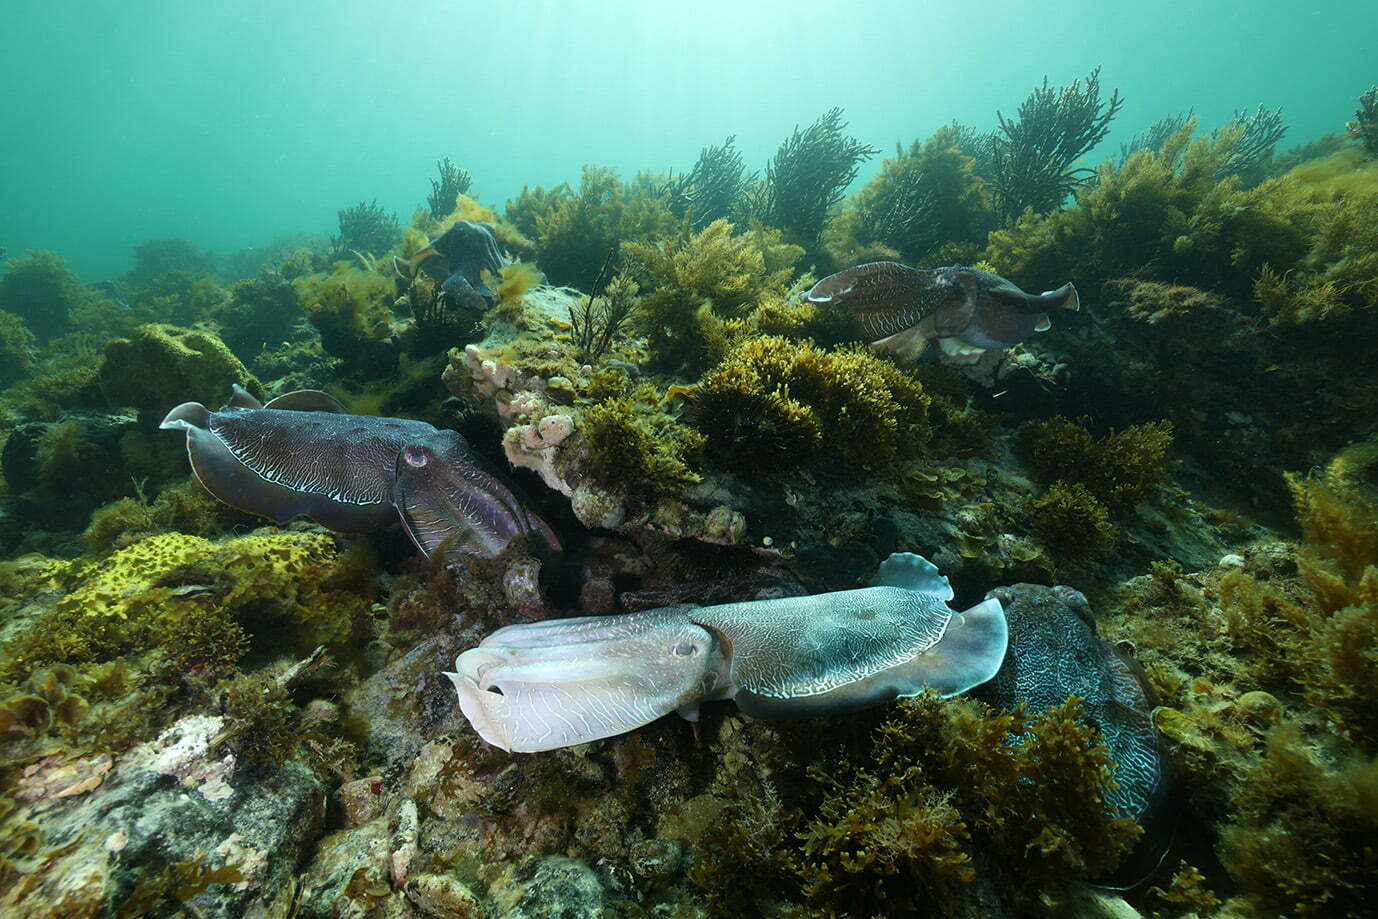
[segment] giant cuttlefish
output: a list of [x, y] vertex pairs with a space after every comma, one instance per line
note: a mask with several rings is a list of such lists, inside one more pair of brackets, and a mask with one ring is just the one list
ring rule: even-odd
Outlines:
[[489, 224], [460, 220], [407, 261], [394, 256], [394, 267], [399, 276], [410, 283], [420, 271], [436, 282], [460, 307], [473, 310], [484, 310], [492, 303], [493, 295], [484, 284], [484, 272], [495, 277], [506, 263], [498, 249], [494, 231]]
[[1008, 710], [1022, 703], [1034, 714], [1064, 702], [1070, 694], [1080, 697], [1086, 719], [1100, 730], [1113, 764], [1114, 787], [1107, 793], [1107, 803], [1119, 816], [1130, 817], [1146, 829], [1143, 838], [1112, 877], [1100, 880], [1102, 886], [1131, 888], [1158, 867], [1173, 829], [1167, 808], [1171, 771], [1151, 718], [1153, 704], [1143, 675], [1097, 636], [1086, 596], [1070, 587], [1018, 584], [989, 591], [986, 599], [1001, 602], [1008, 620], [1009, 650], [998, 673], [974, 694]]
[[732, 698], [744, 713], [757, 717], [785, 718], [849, 712], [931, 689], [950, 697], [994, 677], [1004, 659], [1008, 637], [1000, 600], [989, 599], [961, 614], [946, 606], [955, 593], [936, 567], [920, 556], [900, 552], [882, 563], [870, 587], [817, 595], [697, 607], [680, 605], [621, 615], [566, 619], [503, 627], [457, 658], [455, 673], [446, 674], [454, 684], [463, 713], [485, 741], [511, 752], [544, 751], [621, 734], [675, 711], [693, 721], [701, 702]]
[[1026, 293], [1005, 278], [978, 269], [955, 266], [921, 271], [890, 260], [865, 263], [821, 279], [804, 296], [808, 302], [831, 305], [854, 313], [874, 348], [891, 352], [904, 361], [921, 356], [930, 341], [936, 340], [945, 357], [955, 362], [973, 362], [985, 351], [1003, 349], [1024, 341], [1034, 333], [1051, 327], [1048, 311], [1055, 309], [1079, 310], [1079, 296], [1071, 283], [1037, 296]]
[[305, 390], [281, 395], [264, 406], [237, 385], [229, 404], [214, 413], [198, 402], [182, 403], [167, 414], [160, 427], [186, 431], [189, 460], [196, 477], [215, 497], [236, 508], [281, 522], [303, 515], [333, 531], [362, 532], [401, 522], [417, 546], [428, 556], [443, 546], [478, 557], [496, 557], [518, 534], [537, 540], [536, 548], [559, 549], [559, 540], [545, 521], [524, 506], [496, 471], [471, 450], [462, 435], [415, 420], [349, 415], [334, 398], [323, 392]]

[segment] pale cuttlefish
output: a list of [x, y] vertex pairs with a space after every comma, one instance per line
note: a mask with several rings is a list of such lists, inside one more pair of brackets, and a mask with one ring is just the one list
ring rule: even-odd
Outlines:
[[497, 246], [495, 234], [489, 224], [460, 220], [409, 260], [393, 257], [394, 267], [399, 276], [410, 283], [420, 271], [433, 280], [463, 309], [483, 310], [490, 306], [494, 297], [484, 283], [484, 273], [495, 277], [506, 264]]
[[182, 403], [167, 414], [160, 427], [186, 431], [188, 456], [195, 476], [214, 497], [241, 510], [282, 522], [302, 515], [332, 530], [350, 533], [379, 529], [400, 522], [420, 550], [428, 556], [443, 548], [483, 558], [496, 557], [517, 535], [529, 538], [537, 551], [560, 549], [558, 537], [545, 521], [522, 503], [496, 470], [472, 451], [462, 435], [420, 421], [346, 414], [339, 402], [324, 392], [305, 390], [278, 396], [265, 406], [236, 384], [229, 404], [214, 412], [197, 402]]
[[902, 361], [918, 358], [933, 340], [937, 342], [945, 359], [959, 363], [976, 361], [984, 351], [1006, 349], [1051, 326], [1049, 311], [1057, 309], [1079, 310], [1079, 296], [1070, 282], [1057, 289], [1037, 295], [1028, 294], [1003, 277], [977, 269], [956, 266], [927, 270], [913, 269], [894, 261], [876, 261], [856, 266], [819, 280], [804, 296], [807, 302], [834, 306], [855, 315], [873, 347], [896, 354]]
[[808, 596], [702, 606], [680, 605], [620, 615], [565, 619], [503, 627], [457, 658], [452, 680], [464, 715], [487, 742], [512, 752], [541, 752], [624, 733], [673, 712], [696, 721], [700, 703], [731, 698], [744, 713], [762, 718], [788, 718], [843, 713], [932, 690], [950, 697], [992, 678], [1004, 660], [1008, 635], [1000, 600], [991, 598], [960, 614], [947, 607], [955, 592], [934, 565], [918, 555], [899, 553], [882, 563], [870, 587]]
[[1009, 649], [998, 673], [973, 694], [1008, 710], [1022, 703], [1034, 714], [1064, 702], [1070, 694], [1080, 697], [1086, 720], [1100, 730], [1113, 764], [1114, 787], [1107, 794], [1107, 804], [1117, 815], [1131, 818], [1145, 828], [1144, 836], [1111, 877], [1098, 879], [1101, 886], [1125, 888], [1137, 885], [1161, 863], [1171, 836], [1172, 822], [1168, 808], [1171, 770], [1151, 717], [1154, 699], [1138, 666], [1097, 637], [1093, 618], [1085, 596], [1071, 587], [1018, 584], [989, 591], [987, 598], [1001, 603], [1008, 621]]

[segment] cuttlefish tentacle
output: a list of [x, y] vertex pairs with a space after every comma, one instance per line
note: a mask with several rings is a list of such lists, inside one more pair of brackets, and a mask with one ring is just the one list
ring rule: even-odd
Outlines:
[[1050, 329], [1049, 311], [1058, 309], [1079, 310], [1079, 298], [1072, 283], [1038, 295], [1028, 294], [1006, 279], [985, 271], [957, 266], [928, 270], [913, 269], [894, 261], [877, 261], [856, 266], [820, 280], [803, 296], [809, 302], [834, 306], [852, 313], [876, 349], [889, 351], [906, 360], [918, 357], [932, 340], [938, 341], [945, 355], [964, 360], [987, 350], [1004, 349], [1023, 341], [1036, 332]]
[[812, 596], [697, 607], [678, 606], [624, 615], [507, 626], [459, 656], [452, 679], [465, 715], [486, 740], [512, 752], [534, 752], [619, 734], [675, 711], [691, 718], [702, 700], [734, 699], [747, 714], [778, 718], [847, 712], [931, 689], [954, 696], [994, 676], [1003, 661], [1007, 638], [999, 600], [990, 600], [960, 615], [945, 606], [953, 591], [935, 567], [917, 555], [896, 554], [883, 564], [872, 587]]
[[419, 421], [351, 415], [329, 394], [306, 390], [285, 394], [263, 406], [237, 386], [228, 405], [216, 412], [195, 401], [176, 406], [163, 420], [161, 428], [185, 431], [191, 468], [204, 487], [227, 505], [281, 522], [303, 516], [339, 532], [364, 532], [401, 522], [422, 553], [430, 555], [445, 545], [482, 558], [498, 555], [517, 535], [536, 536], [539, 548], [560, 549], [559, 540], [549, 526], [518, 499], [498, 474], [471, 451], [461, 435]]

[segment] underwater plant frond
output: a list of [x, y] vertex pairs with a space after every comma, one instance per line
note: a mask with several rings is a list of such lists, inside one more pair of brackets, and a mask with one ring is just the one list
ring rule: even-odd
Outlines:
[[[941, 128], [926, 141], [915, 141], [907, 150], [897, 149], [895, 158], [884, 160], [879, 174], [865, 185], [839, 221], [841, 234], [850, 237], [842, 245], [862, 252], [877, 244], [893, 249], [908, 263], [922, 263], [944, 244], [982, 242], [996, 221], [988, 193], [976, 171], [976, 161], [959, 146], [956, 127]], [[848, 255], [841, 260], [852, 262], [858, 257]]]
[[658, 363], [674, 371], [683, 368], [695, 372], [721, 358], [727, 339], [726, 321], [744, 318], [751, 310], [772, 297], [784, 297], [802, 248], [783, 241], [781, 231], [756, 225], [747, 233], [735, 234], [733, 225], [720, 219], [694, 234], [685, 229], [675, 238], [659, 242], [627, 242], [622, 250], [636, 274], [644, 280], [647, 291], [636, 303], [636, 322], [647, 336], [649, 346]]
[[572, 337], [580, 359], [591, 362], [597, 361], [607, 350], [635, 309], [639, 285], [630, 275], [620, 272], [610, 280], [605, 279], [616, 253], [611, 250], [603, 268], [591, 288], [589, 296], [582, 298], [577, 306], [571, 305], [568, 309]]
[[455, 207], [459, 196], [468, 192], [472, 183], [471, 175], [467, 171], [456, 166], [448, 156], [437, 162], [438, 177], [430, 179], [432, 190], [427, 199], [428, 206], [431, 217], [437, 219], [449, 214]]
[[523, 194], [527, 201], [509, 206], [509, 216], [524, 233], [522, 221], [534, 218], [535, 234], [539, 249], [537, 260], [552, 284], [585, 287], [595, 279], [608, 251], [627, 241], [644, 241], [671, 234], [678, 222], [670, 210], [668, 191], [650, 182], [622, 183], [612, 169], [584, 166], [578, 191]]
[[376, 257], [390, 250], [401, 239], [401, 228], [395, 215], [388, 212], [374, 200], [370, 202], [363, 202], [338, 212], [338, 234], [331, 238], [332, 260], [346, 259], [350, 254], [359, 252], [368, 253]]
[[743, 196], [748, 186], [755, 181], [755, 173], [747, 177], [742, 156], [735, 146], [735, 135], [730, 135], [721, 145], [704, 147], [693, 168], [686, 174], [671, 182], [670, 208], [677, 217], [691, 215], [691, 224], [694, 230], [700, 230], [719, 219], [740, 220], [744, 215]]
[[1156, 121], [1143, 132], [1134, 136], [1131, 140], [1122, 144], [1117, 164], [1122, 168], [1132, 155], [1142, 149], [1156, 154], [1161, 151], [1168, 139], [1195, 121], [1194, 111], [1190, 109], [1186, 112], [1167, 115]]
[[990, 179], [1002, 215], [1009, 220], [1030, 209], [1037, 213], [1058, 209], [1073, 191], [1090, 181], [1095, 170], [1075, 164], [1102, 140], [1124, 102], [1116, 89], [1107, 100], [1101, 97], [1098, 66], [1085, 77], [1062, 87], [1050, 87], [1047, 79], [1022, 102], [1014, 119], [1008, 119], [997, 111], [999, 130], [994, 147]]
[[757, 216], [767, 225], [785, 230], [791, 240], [810, 250], [815, 248], [829, 215], [842, 199], [845, 189], [855, 179], [861, 164], [879, 151], [847, 135], [842, 109], [834, 107], [806, 128], [796, 127], [791, 137], [783, 143], [766, 169], [763, 199]]
[[1216, 131], [1212, 136], [1229, 137], [1231, 141], [1228, 152], [1216, 170], [1215, 177], [1221, 179], [1231, 176], [1240, 176], [1246, 186], [1256, 185], [1263, 178], [1276, 145], [1288, 131], [1283, 121], [1281, 109], [1270, 109], [1261, 105], [1252, 114], [1242, 110], [1236, 112], [1230, 121]]
[[1369, 88], [1360, 98], [1359, 107], [1355, 112], [1354, 120], [1346, 124], [1346, 129], [1350, 137], [1360, 142], [1368, 156], [1378, 158], [1378, 86]]
[[693, 412], [696, 426], [708, 437], [708, 450], [722, 462], [745, 470], [802, 467], [824, 457], [852, 474], [861, 469], [884, 470], [901, 457], [913, 456], [928, 437], [927, 412], [930, 400], [919, 382], [897, 366], [857, 346], [827, 352], [810, 341], [797, 342], [771, 335], [741, 341], [702, 379]]

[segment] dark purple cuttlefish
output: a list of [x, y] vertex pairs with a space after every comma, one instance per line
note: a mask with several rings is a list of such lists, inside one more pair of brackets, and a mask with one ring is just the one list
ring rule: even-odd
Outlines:
[[913, 269], [894, 261], [878, 261], [859, 265], [819, 280], [804, 296], [808, 302], [831, 305], [855, 313], [874, 348], [895, 353], [901, 359], [916, 359], [930, 342], [936, 339], [946, 358], [955, 362], [974, 362], [984, 351], [1008, 348], [1052, 326], [1047, 312], [1056, 309], [1079, 310], [1079, 297], [1072, 283], [1039, 295], [1028, 294], [1001, 276], [976, 269], [956, 266], [927, 270]]
[[305, 390], [281, 395], [264, 406], [237, 385], [228, 406], [213, 412], [197, 402], [183, 403], [169, 412], [160, 427], [186, 431], [189, 460], [197, 479], [218, 499], [239, 509], [282, 522], [301, 515], [339, 532], [364, 532], [401, 522], [420, 550], [428, 557], [443, 546], [486, 559], [497, 555], [519, 534], [532, 539], [536, 549], [560, 549], [558, 537], [545, 521], [524, 506], [497, 472], [471, 450], [462, 435], [414, 420], [349, 415], [336, 399], [323, 392]]
[[463, 308], [484, 311], [491, 305], [494, 296], [485, 285], [484, 275], [497, 276], [506, 263], [499, 250], [492, 226], [487, 223], [460, 220], [409, 260], [393, 257], [394, 267], [400, 277], [410, 283], [420, 271], [431, 278]]

